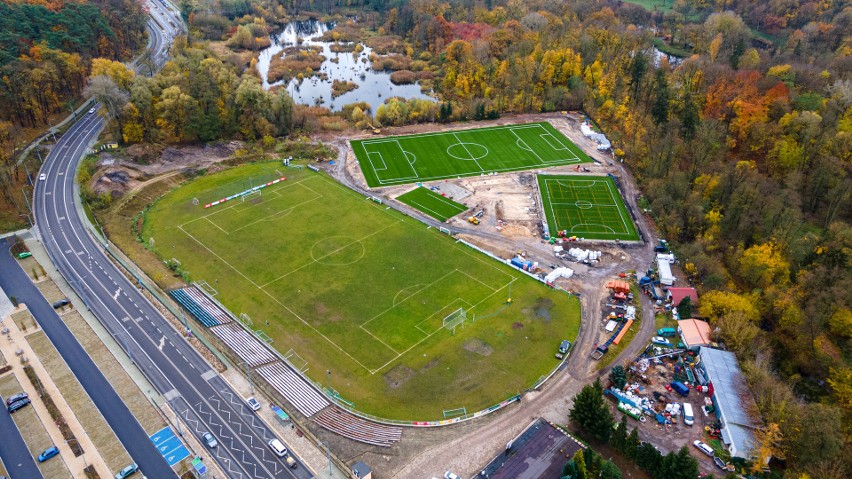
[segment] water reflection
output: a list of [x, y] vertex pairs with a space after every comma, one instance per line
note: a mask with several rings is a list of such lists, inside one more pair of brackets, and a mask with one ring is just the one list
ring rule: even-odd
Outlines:
[[[374, 72], [368, 59], [372, 49], [363, 44], [364, 49], [359, 53], [335, 53], [330, 50], [331, 43], [315, 40], [333, 27], [332, 23], [309, 20], [289, 23], [281, 32], [272, 35], [272, 45], [260, 52], [257, 67], [263, 82], [263, 88], [283, 84], [283, 81], [268, 83], [268, 74], [270, 63], [273, 57], [281, 54], [286, 47], [297, 45], [297, 39], [302, 38], [302, 46], [316, 45], [322, 47], [325, 58], [320, 71], [326, 75], [325, 79], [314, 77], [306, 78], [300, 83], [295, 78], [287, 84], [287, 89], [295, 101], [300, 104], [324, 106], [338, 112], [343, 105], [363, 101], [371, 105], [373, 113], [389, 97], [417, 98], [434, 99], [421, 92], [419, 84], [403, 85], [393, 85], [390, 80], [390, 72]], [[335, 79], [355, 83], [360, 87], [332, 99], [332, 84]]]

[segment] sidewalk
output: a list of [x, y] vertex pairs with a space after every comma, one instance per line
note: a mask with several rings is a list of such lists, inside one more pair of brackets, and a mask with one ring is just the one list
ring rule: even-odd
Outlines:
[[[71, 471], [74, 478], [86, 479], [86, 475], [83, 471], [89, 464], [93, 465], [98, 474], [105, 478], [111, 477], [112, 474], [69, 406], [27, 341], [26, 336], [41, 331], [38, 327], [24, 334], [19, 329], [11, 317], [7, 316], [3, 322], [5, 337], [0, 340], [0, 349], [5, 357], [10, 359], [9, 363], [23, 390], [29, 395], [32, 405], [54, 444], [59, 448], [61, 457]], [[26, 365], [31, 366], [63, 417], [84, 452], [80, 457], [75, 457], [57, 425], [55, 424], [46, 407], [28, 378], [20, 361], [13, 360], [19, 356], [27, 359]], [[25, 305], [20, 305], [14, 312], [26, 310]]]

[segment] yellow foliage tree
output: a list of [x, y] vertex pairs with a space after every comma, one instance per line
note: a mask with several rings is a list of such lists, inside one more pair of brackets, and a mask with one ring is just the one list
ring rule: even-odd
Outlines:
[[790, 277], [790, 266], [779, 245], [771, 242], [752, 246], [743, 252], [740, 262], [739, 272], [741, 277], [748, 282], [751, 287], [767, 288], [771, 285], [783, 286], [789, 283]]
[[756, 323], [759, 318], [759, 312], [754, 304], [754, 298], [750, 296], [731, 292], [719, 291], [711, 291], [706, 293], [702, 296], [699, 311], [702, 316], [709, 318], [712, 324], [730, 313], [742, 313], [742, 319], [749, 322]]
[[779, 425], [775, 423], [770, 423], [766, 427], [755, 430], [755, 436], [757, 444], [753, 452], [755, 456], [751, 469], [751, 472], [758, 474], [762, 473], [764, 467], [772, 457], [784, 458], [782, 446], [783, 435]]
[[126, 67], [123, 63], [104, 58], [96, 58], [92, 60], [91, 72], [90, 77], [102, 76], [106, 76], [110, 78], [123, 90], [128, 90], [134, 78], [134, 72]]

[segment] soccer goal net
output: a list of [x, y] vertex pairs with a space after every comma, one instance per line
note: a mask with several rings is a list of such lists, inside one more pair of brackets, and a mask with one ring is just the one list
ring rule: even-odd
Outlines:
[[454, 335], [456, 327], [463, 324], [467, 318], [467, 313], [463, 308], [459, 308], [448, 315], [443, 319], [443, 327], [453, 332]]
[[244, 202], [249, 201], [253, 203], [256, 203], [260, 201], [262, 197], [262, 189], [258, 189], [249, 192], [243, 195], [241, 200]]

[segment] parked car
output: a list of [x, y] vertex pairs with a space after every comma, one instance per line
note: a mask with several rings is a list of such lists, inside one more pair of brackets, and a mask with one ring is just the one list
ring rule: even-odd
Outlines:
[[674, 328], [668, 327], [670, 328], [661, 328], [657, 330], [657, 334], [660, 336], [665, 337], [672, 337], [676, 336], [677, 332], [678, 331]]
[[714, 456], [714, 450], [707, 444], [699, 440], [694, 440], [693, 445], [706, 455], [712, 457]]
[[59, 454], [59, 449], [55, 446], [51, 446], [51, 447], [46, 449], [46, 450], [39, 454], [38, 458], [38, 462], [44, 462], [55, 456]]
[[694, 418], [693, 409], [691, 403], [685, 402], [682, 407], [683, 413], [682, 413], [684, 424], [690, 426], [694, 424]]
[[208, 448], [213, 448], [217, 447], [218, 443], [214, 436], [209, 432], [205, 432], [201, 435]]
[[246, 404], [254, 411], [258, 411], [261, 407], [260, 403], [259, 403], [253, 396], [246, 399]]
[[563, 340], [560, 345], [559, 349], [559, 353], [564, 355], [569, 349], [571, 345], [570, 341], [566, 340]]
[[444, 479], [461, 479], [461, 477], [456, 474], [449, 471], [446, 471], [444, 475]]
[[31, 402], [29, 398], [25, 398], [20, 400], [19, 400], [11, 404], [7, 407], [9, 413], [11, 414], [27, 405]]
[[689, 395], [689, 389], [686, 385], [678, 381], [674, 381], [670, 383], [671, 388], [681, 395], [685, 397]]
[[276, 455], [280, 457], [284, 457], [288, 455], [288, 451], [281, 441], [275, 438], [268, 441], [269, 448], [270, 447]]
[[8, 397], [5, 402], [7, 406], [11, 405], [13, 403], [21, 400], [25, 398], [28, 398], [28, 394], [24, 392], [19, 392], [21, 393], [18, 393]]
[[57, 301], [52, 304], [52, 305], [54, 309], [58, 309], [67, 305], [70, 304], [70, 300], [66, 299], [68, 298], [64, 298], [62, 299]]
[[727, 470], [727, 463], [723, 460], [721, 458], [713, 456], [713, 462], [714, 462], [716, 466], [723, 470]]
[[138, 467], [135, 463], [127, 466], [114, 475], [115, 479], [125, 479], [132, 475], [138, 471]]
[[652, 337], [651, 342], [655, 344], [667, 346], [671, 346], [673, 344], [665, 338], [661, 336], [656, 336]]
[[286, 463], [289, 468], [296, 468], [297, 466], [297, 462], [293, 457], [288, 455], [285, 460]]

